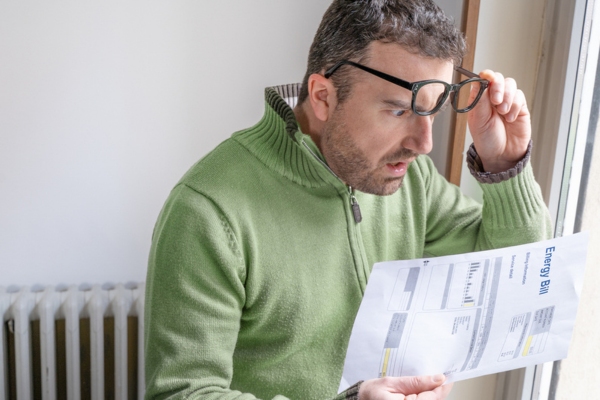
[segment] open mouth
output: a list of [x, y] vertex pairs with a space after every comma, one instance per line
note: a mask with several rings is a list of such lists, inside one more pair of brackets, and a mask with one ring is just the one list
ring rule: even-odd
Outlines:
[[390, 163], [386, 164], [387, 169], [392, 175], [397, 176], [402, 176], [406, 173], [408, 166], [409, 162], [400, 162], [396, 163]]

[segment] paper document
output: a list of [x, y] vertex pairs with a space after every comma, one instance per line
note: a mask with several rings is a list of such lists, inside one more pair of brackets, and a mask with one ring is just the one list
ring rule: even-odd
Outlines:
[[509, 248], [434, 258], [380, 263], [374, 265], [350, 338], [340, 390], [344, 390], [358, 381], [386, 376], [403, 376], [444, 373], [450, 382], [566, 358], [573, 328], [583, 277], [587, 249], [588, 233], [580, 234]]

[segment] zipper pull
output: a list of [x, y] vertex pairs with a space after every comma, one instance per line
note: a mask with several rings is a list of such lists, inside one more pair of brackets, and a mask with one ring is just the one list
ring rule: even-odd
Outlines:
[[354, 189], [351, 187], [349, 187], [350, 197], [350, 202], [353, 214], [354, 219], [356, 223], [360, 223], [362, 221], [362, 217], [360, 209], [360, 207], [356, 198], [354, 195]]

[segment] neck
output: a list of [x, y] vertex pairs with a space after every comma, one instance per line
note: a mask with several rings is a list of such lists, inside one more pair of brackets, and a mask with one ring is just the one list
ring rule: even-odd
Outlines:
[[324, 123], [315, 116], [309, 101], [304, 101], [296, 106], [293, 111], [300, 127], [301, 131], [305, 134], [309, 135], [320, 151], [322, 151], [321, 144], [321, 134], [324, 128]]

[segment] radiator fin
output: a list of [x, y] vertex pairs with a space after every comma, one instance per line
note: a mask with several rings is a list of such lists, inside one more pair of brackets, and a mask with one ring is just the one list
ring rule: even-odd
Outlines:
[[86, 286], [62, 288], [47, 287], [43, 288], [0, 288], [0, 320], [2, 324], [0, 331], [0, 398], [25, 400], [32, 399], [54, 400], [59, 399], [143, 399], [144, 390], [143, 357], [143, 330], [144, 284], [125, 284], [86, 287]]

